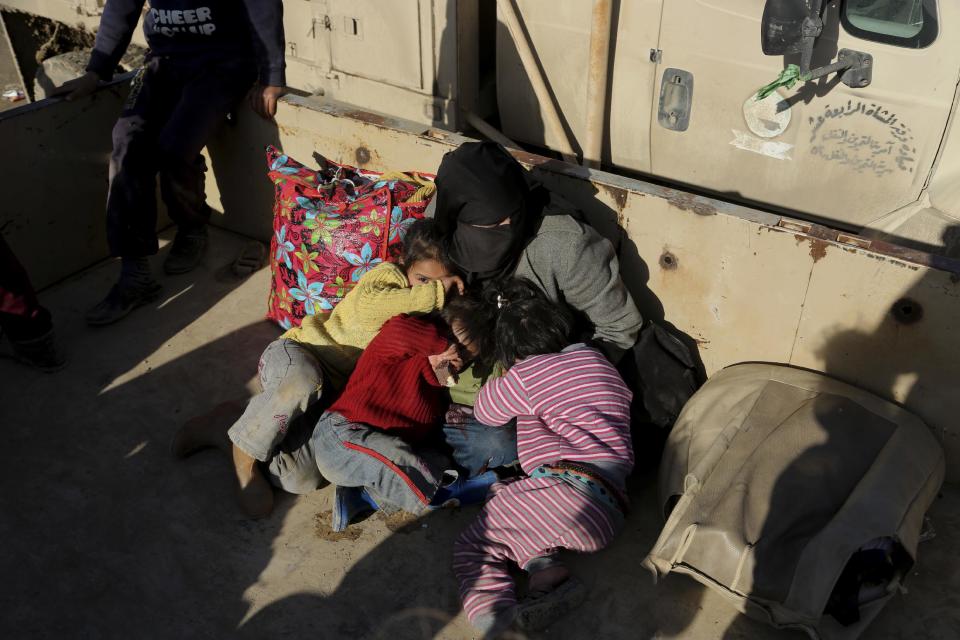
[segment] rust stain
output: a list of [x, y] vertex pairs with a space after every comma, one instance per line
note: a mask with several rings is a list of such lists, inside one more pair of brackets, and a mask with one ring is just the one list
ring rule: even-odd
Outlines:
[[550, 162], [550, 158], [520, 150], [511, 149], [510, 152], [516, 160], [523, 164], [534, 166], [538, 166]]
[[365, 111], [355, 110], [342, 113], [343, 117], [359, 120], [359, 121], [383, 127], [387, 127], [390, 122], [388, 118]]
[[617, 205], [617, 210], [622, 212], [622, 211], [626, 204], [628, 196], [628, 191], [622, 188], [600, 183], [594, 183], [598, 190], [602, 191], [611, 197]]
[[814, 263], [816, 263], [826, 255], [829, 243], [823, 240], [815, 238], [809, 238], [810, 248], [810, 255]]
[[690, 193], [680, 191], [670, 190], [667, 198], [668, 202], [677, 208], [684, 211], [691, 211], [697, 215], [706, 216], [717, 215], [717, 211], [715, 206], [709, 202]]

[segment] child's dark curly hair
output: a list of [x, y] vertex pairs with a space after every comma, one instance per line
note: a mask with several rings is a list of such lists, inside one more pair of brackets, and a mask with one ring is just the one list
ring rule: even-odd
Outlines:
[[489, 287], [483, 292], [486, 303], [495, 310], [496, 318], [494, 332], [495, 358], [507, 369], [517, 362], [532, 356], [560, 352], [572, 343], [573, 321], [572, 315], [564, 305], [552, 302], [541, 289], [525, 278], [514, 278]]
[[454, 324], [458, 325], [461, 335], [456, 338], [463, 343], [467, 343], [477, 351], [476, 355], [472, 358], [475, 368], [480, 372], [489, 372], [496, 357], [494, 331], [496, 320], [496, 307], [486, 303], [479, 295], [469, 292], [448, 299], [441, 313], [442, 318], [453, 329]]
[[412, 223], [404, 237], [400, 261], [404, 271], [416, 262], [424, 260], [435, 260], [445, 267], [450, 273], [457, 273], [455, 265], [448, 255], [445, 240], [434, 220], [425, 218]]
[[541, 289], [527, 279], [515, 278], [500, 283], [488, 285], [480, 295], [470, 293], [449, 299], [441, 314], [444, 320], [452, 327], [456, 323], [461, 334], [459, 339], [476, 348], [478, 352], [473, 361], [481, 372], [489, 371], [494, 362], [499, 362], [506, 370], [519, 361], [532, 356], [560, 352], [572, 343], [573, 317], [565, 306], [552, 302]]

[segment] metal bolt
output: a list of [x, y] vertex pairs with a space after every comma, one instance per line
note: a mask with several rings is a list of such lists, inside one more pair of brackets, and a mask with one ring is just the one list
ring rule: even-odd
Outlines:
[[903, 298], [894, 303], [891, 312], [897, 322], [906, 325], [918, 322], [923, 318], [924, 310], [921, 304], [914, 300], [909, 298]]

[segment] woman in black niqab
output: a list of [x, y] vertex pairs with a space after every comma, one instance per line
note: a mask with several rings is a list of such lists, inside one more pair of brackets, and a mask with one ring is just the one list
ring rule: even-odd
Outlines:
[[546, 200], [545, 190], [538, 186], [530, 188], [524, 168], [500, 145], [492, 142], [474, 142], [465, 144], [445, 155], [438, 170], [435, 218], [441, 231], [448, 240], [451, 258], [464, 271], [468, 284], [483, 283], [511, 277], [525, 248], [536, 235], [540, 225]]

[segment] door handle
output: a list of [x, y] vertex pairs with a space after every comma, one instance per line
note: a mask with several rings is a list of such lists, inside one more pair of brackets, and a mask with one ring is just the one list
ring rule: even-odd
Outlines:
[[673, 68], [667, 68], [663, 73], [659, 98], [658, 119], [659, 124], [666, 129], [681, 132], [687, 130], [691, 116], [694, 79], [690, 72]]

